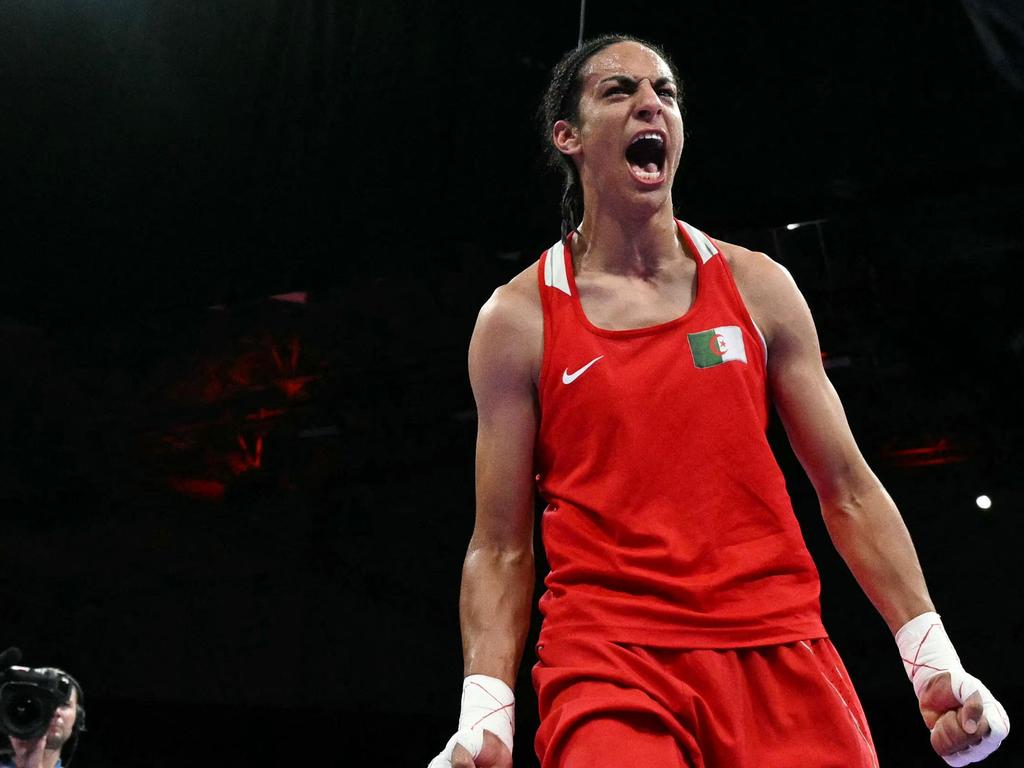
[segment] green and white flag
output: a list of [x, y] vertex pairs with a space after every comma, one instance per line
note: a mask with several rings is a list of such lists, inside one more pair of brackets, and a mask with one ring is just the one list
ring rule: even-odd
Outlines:
[[707, 368], [731, 361], [747, 362], [741, 329], [737, 326], [724, 326], [696, 333], [688, 334], [689, 344], [695, 366], [699, 368]]

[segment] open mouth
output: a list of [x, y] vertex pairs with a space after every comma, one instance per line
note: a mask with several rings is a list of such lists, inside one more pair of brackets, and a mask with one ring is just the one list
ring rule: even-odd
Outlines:
[[649, 183], [659, 181], [663, 178], [665, 165], [666, 151], [665, 141], [662, 135], [656, 132], [645, 132], [637, 135], [627, 148], [625, 156], [633, 175], [641, 181]]

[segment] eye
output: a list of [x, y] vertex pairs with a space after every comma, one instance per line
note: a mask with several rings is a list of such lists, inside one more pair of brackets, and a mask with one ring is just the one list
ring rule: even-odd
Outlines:
[[676, 94], [674, 90], [670, 88], [664, 88], [658, 91], [659, 95], [665, 98], [674, 100], [676, 98]]

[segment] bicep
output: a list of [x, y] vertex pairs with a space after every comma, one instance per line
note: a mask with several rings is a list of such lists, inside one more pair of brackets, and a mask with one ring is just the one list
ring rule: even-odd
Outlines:
[[875, 480], [856, 443], [839, 397], [823, 367], [817, 334], [809, 308], [788, 274], [780, 286], [776, 304], [778, 317], [769, 351], [769, 380], [774, 402], [793, 448], [822, 501], [835, 498], [849, 487]]
[[478, 427], [476, 450], [476, 513], [473, 537], [475, 545], [521, 548], [532, 547], [533, 510], [533, 455], [537, 424], [536, 401], [530, 366], [530, 339], [523, 337], [524, 329], [519, 322], [485, 306], [477, 325], [470, 348], [470, 378], [477, 407]]

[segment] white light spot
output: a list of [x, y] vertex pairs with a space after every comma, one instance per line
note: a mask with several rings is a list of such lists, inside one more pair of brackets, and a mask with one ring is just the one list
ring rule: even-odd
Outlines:
[[992, 502], [990, 498], [986, 495], [981, 495], [976, 499], [976, 503], [979, 508], [983, 510], [987, 510], [991, 508]]
[[796, 229], [800, 227], [800, 223], [791, 223], [786, 225], [786, 229], [791, 231]]

